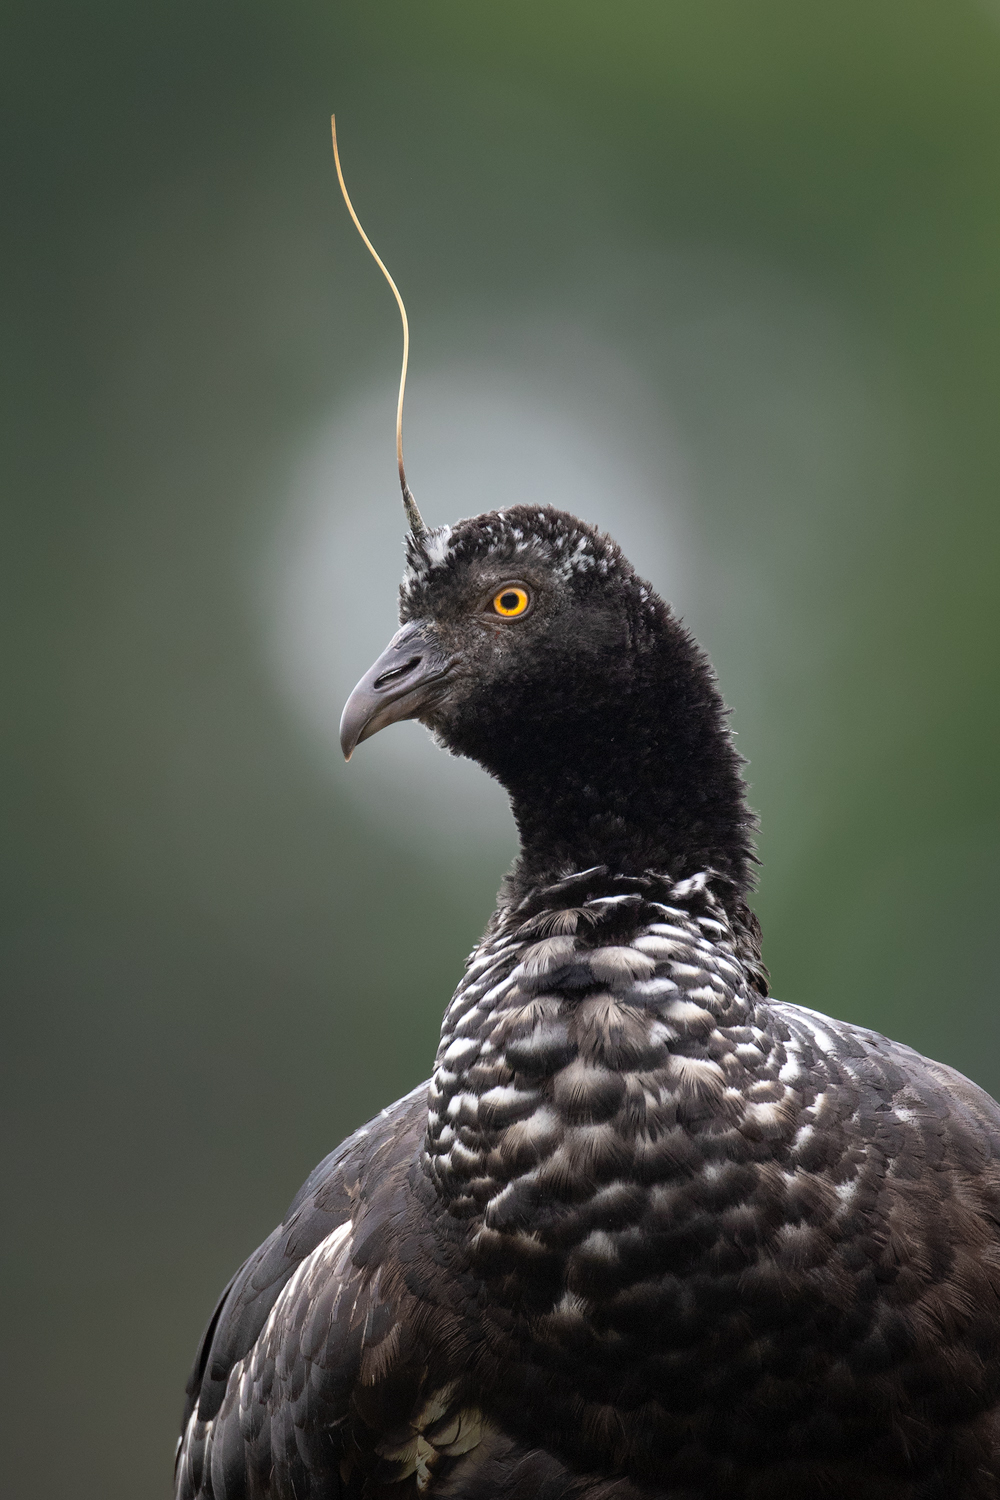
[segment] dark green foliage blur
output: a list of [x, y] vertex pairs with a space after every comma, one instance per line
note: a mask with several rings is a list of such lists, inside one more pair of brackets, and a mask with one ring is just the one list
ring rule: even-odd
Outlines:
[[[399, 333], [390, 296], [357, 243], [335, 190], [327, 118], [335, 107], [354, 200], [407, 297], [414, 338], [412, 441], [418, 442], [421, 363], [468, 352], [489, 363], [489, 318], [601, 329], [688, 455], [687, 518], [704, 580], [687, 612], [720, 669], [762, 818], [759, 908], [776, 994], [891, 1033], [1000, 1090], [997, 962], [1000, 445], [1000, 3], [959, 0], [572, 0], [389, 0], [379, 3], [8, 0], [0, 20], [3, 123], [4, 479], [0, 515], [3, 739], [2, 910], [4, 1201], [4, 1495], [165, 1500], [188, 1360], [217, 1294], [242, 1257], [271, 1229], [308, 1169], [358, 1123], [427, 1074], [441, 1010], [488, 912], [509, 851], [495, 840], [456, 846], [397, 836], [343, 791], [350, 772], [309, 749], [266, 661], [249, 578], [297, 451], [362, 382], [386, 381], [386, 506], [396, 506], [389, 433]], [[412, 471], [417, 497], [433, 523], [445, 516]]]

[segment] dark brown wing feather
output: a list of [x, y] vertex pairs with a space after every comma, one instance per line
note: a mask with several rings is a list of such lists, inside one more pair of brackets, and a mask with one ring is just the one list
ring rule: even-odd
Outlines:
[[242, 1500], [272, 1494], [337, 1496], [344, 1493], [341, 1464], [349, 1474], [348, 1419], [364, 1356], [371, 1368], [381, 1345], [397, 1324], [394, 1308], [380, 1297], [376, 1242], [387, 1239], [399, 1212], [408, 1172], [423, 1135], [426, 1111], [425, 1086], [388, 1109], [320, 1164], [300, 1190], [281, 1225], [247, 1261], [226, 1290], [203, 1338], [189, 1384], [177, 1470], [177, 1500]]

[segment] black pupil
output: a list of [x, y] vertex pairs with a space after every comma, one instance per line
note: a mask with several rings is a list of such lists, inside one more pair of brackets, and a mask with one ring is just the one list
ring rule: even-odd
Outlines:
[[511, 591], [502, 594], [500, 602], [502, 608], [508, 611], [512, 611], [516, 609], [520, 603], [520, 599], [517, 593]]

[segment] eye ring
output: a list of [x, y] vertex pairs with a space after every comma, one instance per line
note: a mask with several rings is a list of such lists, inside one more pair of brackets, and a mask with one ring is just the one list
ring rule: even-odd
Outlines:
[[510, 619], [522, 616], [527, 612], [531, 602], [530, 593], [521, 585], [512, 583], [503, 585], [494, 596], [491, 602], [493, 611], [503, 618]]

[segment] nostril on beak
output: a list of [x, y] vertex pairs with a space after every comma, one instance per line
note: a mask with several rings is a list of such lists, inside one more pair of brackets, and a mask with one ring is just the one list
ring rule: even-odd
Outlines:
[[377, 690], [382, 688], [410, 673], [418, 666], [422, 660], [421, 656], [416, 656], [399, 666], [382, 673], [375, 681], [373, 687]]

